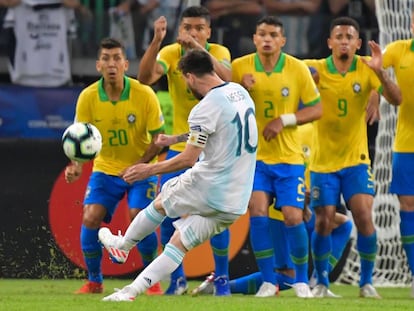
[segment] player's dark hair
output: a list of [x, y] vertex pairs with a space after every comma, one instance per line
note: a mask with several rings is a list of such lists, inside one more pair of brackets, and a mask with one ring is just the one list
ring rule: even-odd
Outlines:
[[354, 19], [350, 17], [344, 16], [340, 17], [338, 17], [333, 20], [332, 21], [330, 25], [330, 33], [332, 32], [333, 28], [335, 28], [337, 26], [350, 26], [354, 27], [357, 31], [359, 33], [360, 31], [360, 27], [357, 21]]
[[214, 68], [213, 63], [209, 54], [205, 51], [192, 49], [193, 50], [188, 50], [180, 60], [178, 65], [178, 69], [184, 74], [191, 73], [197, 76], [200, 76], [214, 72]]
[[199, 17], [203, 18], [210, 24], [211, 19], [209, 10], [206, 7], [202, 6], [190, 6], [183, 11], [181, 15], [180, 22], [184, 18]]
[[270, 15], [260, 18], [256, 23], [256, 30], [258, 26], [262, 24], [272, 25], [276, 27], [280, 27], [282, 31], [282, 33], [284, 33], [284, 29], [283, 22], [278, 18], [275, 16]]
[[124, 56], [126, 57], [126, 52], [125, 48], [121, 42], [113, 38], [105, 38], [101, 40], [100, 45], [98, 51], [98, 60], [101, 54], [102, 50], [103, 49], [108, 49], [119, 48], [121, 49]]

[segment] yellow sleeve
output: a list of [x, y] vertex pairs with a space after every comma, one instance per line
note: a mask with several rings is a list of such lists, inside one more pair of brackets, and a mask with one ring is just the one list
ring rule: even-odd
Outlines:
[[153, 134], [157, 133], [164, 130], [164, 120], [160, 105], [159, 100], [155, 93], [151, 88], [150, 90], [148, 90], [149, 94], [148, 98], [147, 121], [147, 128], [150, 133]]
[[91, 107], [91, 96], [93, 96], [93, 92], [89, 92], [89, 88], [85, 88], [80, 94], [77, 101], [76, 105], [75, 122], [85, 122], [89, 123], [93, 122], [93, 120], [90, 107]]

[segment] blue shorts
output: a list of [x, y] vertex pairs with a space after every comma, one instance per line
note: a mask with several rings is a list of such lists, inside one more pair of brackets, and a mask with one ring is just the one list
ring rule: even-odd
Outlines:
[[[182, 170], [181, 170], [173, 172], [162, 174], [160, 179], [160, 183], [161, 187], [169, 180], [174, 177], [181, 175], [182, 173], [186, 171], [186, 169]], [[181, 153], [180, 152], [171, 150], [168, 150], [165, 160], [172, 158], [177, 155]]]
[[284, 206], [291, 206], [304, 209], [305, 191], [304, 175], [305, 165], [295, 164], [266, 164], [261, 161], [257, 161], [253, 187], [253, 191], [262, 191], [268, 193], [276, 199], [275, 203], [275, 207], [279, 209]]
[[104, 219], [104, 222], [109, 223], [119, 203], [123, 198], [126, 193], [127, 195], [128, 208], [144, 209], [155, 197], [157, 185], [157, 176], [152, 176], [146, 180], [134, 182], [132, 185], [127, 183], [121, 178], [117, 176], [108, 175], [101, 172], [93, 172], [90, 177], [87, 187], [84, 202], [84, 204], [101, 204], [107, 209], [107, 213]]
[[374, 181], [370, 166], [366, 164], [361, 164], [354, 166], [345, 168], [333, 173], [322, 173], [310, 172], [311, 182], [311, 208], [315, 209], [316, 207], [332, 205], [337, 206], [340, 201], [340, 197], [341, 193], [346, 203], [351, 197], [356, 194], [365, 194], [374, 195]]
[[390, 187], [390, 192], [399, 195], [414, 195], [414, 153], [401, 153], [393, 152], [392, 171], [392, 179]]

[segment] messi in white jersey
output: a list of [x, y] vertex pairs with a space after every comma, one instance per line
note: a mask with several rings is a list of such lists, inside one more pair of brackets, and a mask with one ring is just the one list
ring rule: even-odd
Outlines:
[[[100, 242], [108, 249], [116, 249], [127, 254], [134, 245], [156, 229], [166, 216], [173, 217], [182, 216], [174, 224], [176, 230], [161, 255], [142, 271], [132, 283], [120, 290], [104, 298], [103, 301], [128, 301], [142, 293], [153, 284], [165, 278], [180, 265], [186, 252], [230, 226], [241, 214], [245, 213], [253, 184], [258, 136], [254, 112], [254, 104], [247, 91], [237, 83], [226, 83], [214, 72], [212, 60], [207, 52], [199, 50], [190, 50], [180, 59], [179, 66], [188, 87], [197, 98], [201, 100], [192, 110], [188, 118], [190, 130], [185, 150], [173, 158], [153, 164], [138, 164], [128, 169], [122, 176], [125, 181], [129, 183], [154, 175], [179, 170], [190, 167], [185, 173], [169, 181], [163, 186], [159, 195], [148, 207], [133, 220], [123, 237], [112, 235], [108, 228], [102, 228], [99, 233]], [[171, 136], [163, 139], [173, 144], [179, 141], [179, 136]]]
[[[188, 143], [203, 148], [203, 154], [200, 161], [195, 164], [182, 178], [191, 182], [194, 189], [184, 197], [189, 205], [194, 205], [195, 200], [201, 204], [218, 211], [239, 215], [245, 214], [250, 195], [253, 176], [254, 165], [251, 164], [251, 160], [255, 153], [257, 142], [257, 134], [253, 102], [246, 90], [237, 83], [224, 83], [210, 90], [205, 97], [194, 107], [189, 117], [190, 132]], [[190, 197], [198, 195], [192, 201]]]

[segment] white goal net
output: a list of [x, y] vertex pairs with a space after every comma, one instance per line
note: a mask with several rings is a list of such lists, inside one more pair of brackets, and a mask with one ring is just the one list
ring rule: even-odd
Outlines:
[[[374, 285], [379, 286], [404, 286], [411, 283], [411, 275], [400, 240], [399, 224], [400, 220], [399, 213], [399, 203], [396, 196], [389, 194], [388, 190], [392, 175], [391, 169], [392, 147], [395, 133], [396, 113], [396, 108], [390, 105], [382, 97], [380, 106], [381, 116], [378, 126], [378, 131], [376, 139], [375, 158], [373, 162], [373, 168], [376, 184], [376, 196], [374, 202], [373, 215], [377, 231], [378, 245], [377, 259], [373, 277]], [[406, 39], [411, 37], [410, 29], [411, 13], [414, 6], [414, 0], [376, 0], [376, 12], [379, 28], [379, 43], [383, 49], [386, 44], [399, 39]], [[356, 250], [356, 233], [355, 228], [352, 234], [353, 243], [342, 272], [337, 281], [344, 283], [357, 285], [359, 281], [359, 271], [360, 265], [358, 252]]]

